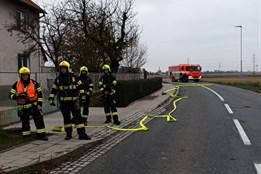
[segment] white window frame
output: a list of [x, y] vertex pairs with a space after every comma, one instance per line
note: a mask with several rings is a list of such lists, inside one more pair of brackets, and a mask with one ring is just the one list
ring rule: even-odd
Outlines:
[[28, 63], [30, 63], [29, 58], [29, 54], [24, 54], [18, 53], [18, 70], [22, 67], [24, 66], [29, 68], [30, 64]]
[[26, 13], [19, 10], [16, 10], [16, 23], [18, 28], [22, 30], [27, 30], [27, 26], [28, 16]]

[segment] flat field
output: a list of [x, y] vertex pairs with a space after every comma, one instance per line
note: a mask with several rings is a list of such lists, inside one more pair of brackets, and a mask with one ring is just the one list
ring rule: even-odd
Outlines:
[[240, 75], [241, 74], [235, 74], [231, 75], [227, 74], [207, 74], [202, 76], [202, 80], [200, 81], [206, 82], [222, 84], [230, 85], [239, 87], [261, 93], [261, 74], [255, 74], [257, 75], [251, 74], [243, 74], [242, 77], [242, 81]]

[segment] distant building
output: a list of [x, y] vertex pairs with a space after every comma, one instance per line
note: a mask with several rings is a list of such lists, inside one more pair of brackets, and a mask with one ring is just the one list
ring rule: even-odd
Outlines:
[[[35, 19], [39, 21], [39, 17], [41, 13], [45, 13], [46, 12], [31, 0], [0, 0], [0, 9], [1, 13], [0, 18], [0, 63], [1, 61], [0, 68], [0, 86], [12, 84], [15, 79], [17, 79], [17, 74], [11, 73], [12, 72], [17, 72], [20, 67], [25, 66], [29, 67], [32, 72], [39, 72], [41, 64], [40, 51], [39, 49], [32, 53], [28, 53], [28, 45], [25, 45], [17, 41], [20, 39], [16, 36], [16, 32], [8, 32], [6, 26], [9, 25], [16, 25], [17, 27], [21, 27], [21, 29], [27, 29], [26, 22], [31, 19]], [[39, 28], [39, 25], [35, 27]]]

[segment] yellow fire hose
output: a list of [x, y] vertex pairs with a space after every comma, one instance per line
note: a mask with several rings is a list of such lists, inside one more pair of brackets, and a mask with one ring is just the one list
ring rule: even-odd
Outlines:
[[[166, 118], [167, 120], [167, 122], [175, 122], [178, 120], [171, 115], [173, 113], [174, 113], [177, 108], [176, 103], [177, 102], [183, 99], [188, 98], [186, 97], [180, 97], [173, 101], [173, 110], [171, 110], [168, 114], [152, 116], [147, 115], [143, 117], [143, 118], [139, 123], [140, 127], [138, 128], [120, 128], [112, 126], [86, 126], [84, 127], [91, 128], [107, 128], [122, 131], [147, 131], [148, 129], [149, 128], [144, 125], [144, 121], [148, 118]], [[178, 97], [172, 93], [172, 91], [177, 90], [182, 86], [203, 86], [208, 86], [212, 84], [182, 84], [180, 85], [174, 87], [174, 88], [164, 91], [164, 93], [166, 93], [171, 97], [173, 98]], [[60, 132], [64, 132], [64, 127], [55, 125], [50, 129], [53, 131]]]

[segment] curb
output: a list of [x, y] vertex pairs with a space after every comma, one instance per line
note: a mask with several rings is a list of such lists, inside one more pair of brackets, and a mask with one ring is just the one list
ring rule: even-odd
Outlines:
[[[15, 174], [20, 174], [35, 171], [31, 169], [35, 169], [44, 168], [44, 166], [56, 166], [61, 164], [67, 161], [72, 160], [75, 158], [79, 157], [85, 151], [89, 149], [94, 146], [98, 145], [99, 144], [107, 138], [107, 137], [103, 139], [98, 139], [95, 141], [85, 144], [78, 148], [73, 150], [69, 153], [63, 155], [59, 157], [45, 161], [34, 164], [20, 168], [11, 171], [7, 171], [6, 173]], [[2, 174], [1, 172], [0, 170], [0, 174]], [[83, 139], [82, 141], [84, 141]]]
[[[41, 162], [27, 166], [21, 168], [15, 169], [11, 171], [7, 171], [6, 173], [15, 174], [21, 174], [36, 171], [40, 170], [46, 167], [47, 166], [51, 166], [48, 168], [52, 169], [68, 161], [77, 159], [78, 158], [86, 151], [102, 143], [103, 142], [119, 133], [120, 132], [116, 131], [115, 132], [103, 138], [92, 141], [94, 142], [87, 143], [78, 148], [75, 149], [70, 152], [60, 156], [56, 158]], [[163, 105], [168, 102], [171, 98], [169, 95], [167, 98], [157, 105], [154, 109], [161, 107]], [[178, 94], [179, 90], [176, 90], [174, 94], [175, 96]], [[127, 125], [126, 126], [133, 124], [131, 123]], [[0, 174], [2, 174], [1, 171], [0, 169]], [[35, 169], [37, 170], [32, 170]]]

